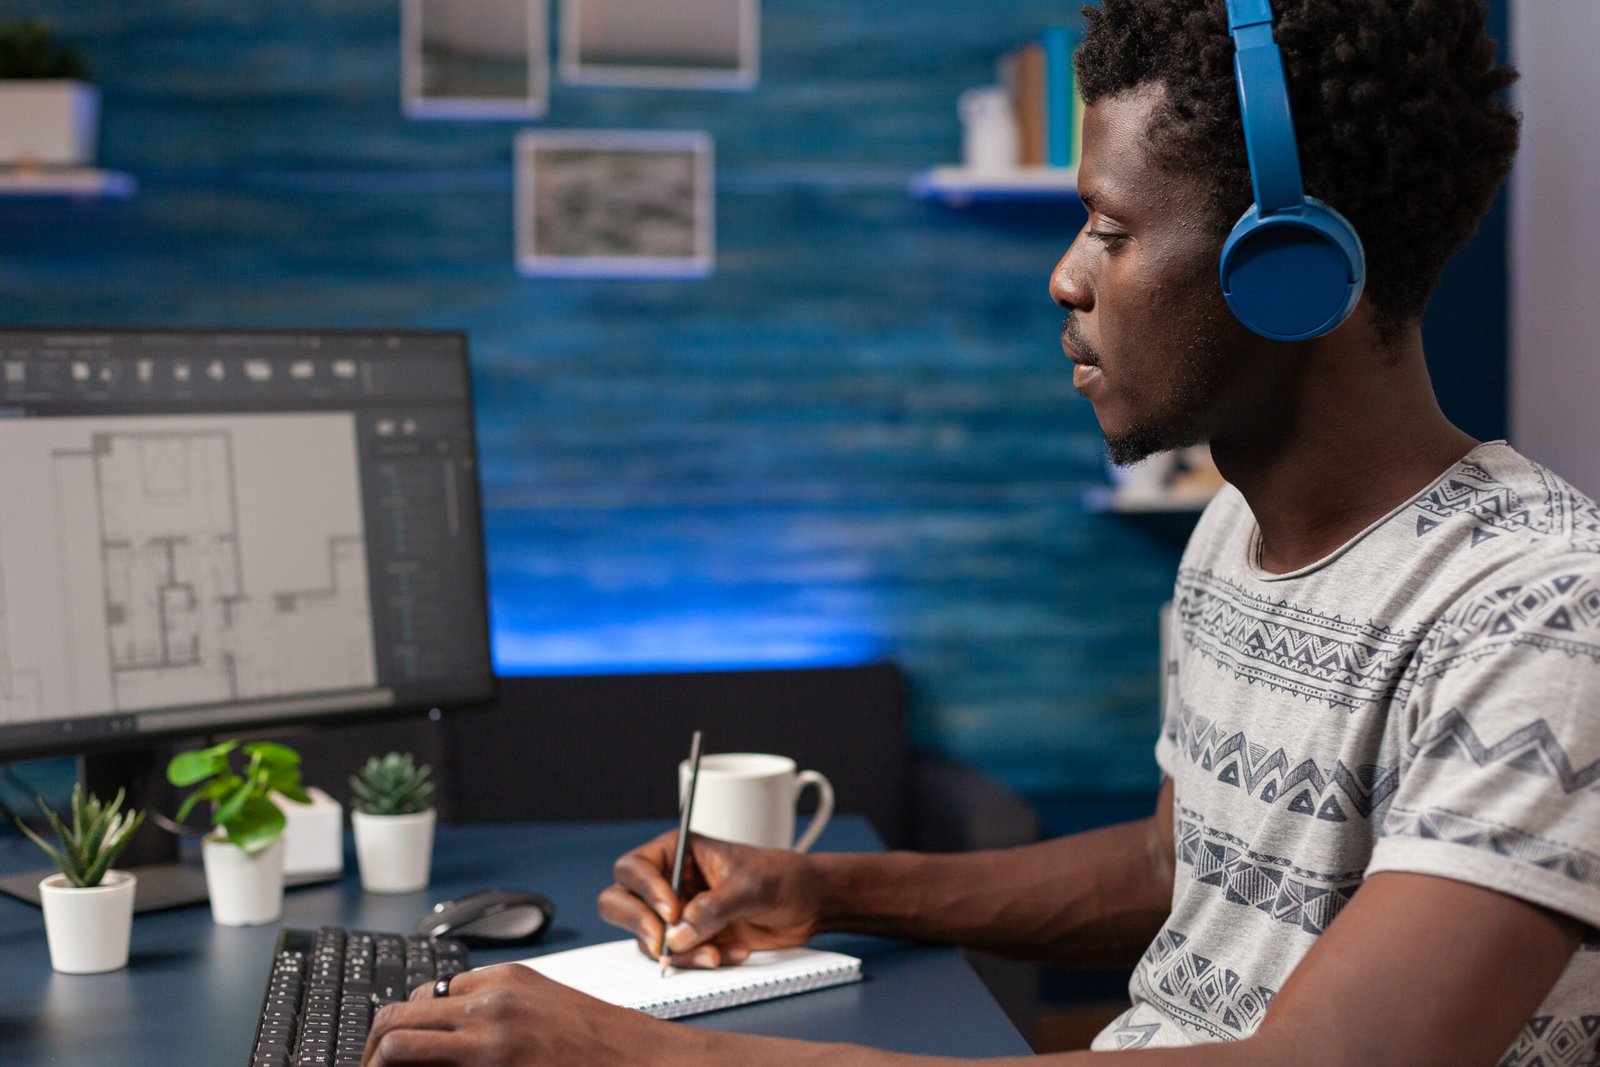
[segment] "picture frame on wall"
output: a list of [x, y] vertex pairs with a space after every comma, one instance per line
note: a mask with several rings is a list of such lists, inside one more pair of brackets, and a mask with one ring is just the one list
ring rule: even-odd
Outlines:
[[515, 243], [517, 272], [529, 277], [694, 278], [710, 276], [714, 267], [714, 153], [711, 135], [700, 131], [526, 130], [516, 137]]
[[549, 105], [549, 20], [547, 0], [401, 0], [402, 110], [408, 117], [422, 119], [528, 120], [545, 116]]
[[561, 79], [570, 84], [699, 89], [751, 89], [759, 80], [760, 0], [562, 0], [559, 67]]

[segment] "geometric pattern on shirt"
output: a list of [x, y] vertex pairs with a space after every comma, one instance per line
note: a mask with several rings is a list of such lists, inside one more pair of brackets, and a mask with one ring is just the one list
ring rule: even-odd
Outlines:
[[1557, 537], [1579, 550], [1600, 551], [1600, 507], [1541, 466], [1533, 465], [1543, 489], [1543, 499], [1530, 504], [1476, 463], [1465, 462], [1450, 477], [1411, 504], [1409, 511], [1414, 518], [1415, 536], [1425, 537], [1451, 519], [1467, 515], [1474, 523], [1469, 550], [1507, 533], [1527, 533]]
[[1573, 658], [1584, 656], [1600, 664], [1600, 589], [1591, 573], [1575, 572], [1534, 582], [1510, 583], [1468, 603], [1442, 617], [1427, 638], [1419, 679], [1432, 678], [1461, 664], [1483, 659], [1511, 647], [1529, 647], [1541, 652], [1560, 651]]
[[1576, 491], [1547, 468], [1534, 464], [1534, 470], [1544, 488], [1546, 501], [1542, 522], [1535, 522], [1543, 532], [1559, 536], [1575, 548], [1600, 553], [1600, 505], [1586, 496]]
[[1368, 623], [1360, 623], [1261, 597], [1209, 572], [1184, 567], [1179, 572], [1174, 610], [1186, 645], [1251, 685], [1259, 683], [1315, 701], [1352, 710], [1397, 697], [1407, 667], [1424, 634], [1423, 628], [1398, 631]]
[[1546, 1016], [1532, 1017], [1520, 1034], [1517, 1041], [1499, 1062], [1499, 1067], [1592, 1067], [1597, 1057], [1597, 1048], [1600, 1044], [1600, 1015], [1585, 1015], [1573, 1017]]
[[1168, 736], [1190, 763], [1214, 774], [1219, 782], [1231, 785], [1269, 804], [1277, 804], [1289, 811], [1330, 822], [1345, 822], [1352, 814], [1367, 819], [1394, 795], [1400, 779], [1400, 768], [1365, 764], [1350, 768], [1340, 760], [1327, 772], [1309, 758], [1293, 763], [1282, 747], [1272, 750], [1250, 742], [1242, 731], [1227, 733], [1186, 704], [1179, 707], [1178, 723], [1168, 723]]
[[1277, 992], [1272, 988], [1247, 983], [1238, 973], [1206, 956], [1186, 949], [1187, 935], [1164, 927], [1146, 952], [1134, 979], [1147, 999], [1160, 1002], [1172, 1018], [1218, 1040], [1236, 1039], [1253, 1033]]
[[1537, 529], [1535, 516], [1511, 488], [1496, 480], [1480, 466], [1466, 461], [1454, 473], [1411, 504], [1410, 510], [1415, 513], [1415, 532], [1418, 537], [1425, 536], [1450, 519], [1463, 515], [1470, 516], [1476, 523], [1470, 547], [1474, 548], [1500, 535], [1494, 531], [1532, 531]]
[[1108, 1028], [1117, 1051], [1133, 1050], [1146, 1047], [1160, 1030], [1162, 1025], [1159, 1021], [1145, 1024], [1134, 1023], [1132, 1019], [1139, 1010], [1139, 1006], [1135, 1005], [1126, 1010], [1113, 1021]]
[[1218, 888], [1227, 902], [1253, 908], [1275, 919], [1319, 936], [1348, 903], [1362, 883], [1363, 871], [1327, 874], [1301, 869], [1286, 859], [1254, 851], [1238, 838], [1204, 825], [1203, 816], [1180, 806], [1176, 810], [1175, 851], [1177, 862], [1190, 868], [1194, 882]]
[[1397, 837], [1433, 840], [1462, 845], [1508, 858], [1561, 876], [1587, 887], [1600, 886], [1600, 855], [1566, 842], [1553, 841], [1522, 830], [1453, 811], [1437, 809], [1415, 810], [1396, 805], [1390, 809], [1379, 830], [1380, 838]]
[[1574, 767], [1571, 757], [1545, 719], [1535, 720], [1509, 733], [1493, 745], [1485, 744], [1466, 717], [1458, 709], [1452, 708], [1430, 720], [1406, 743], [1402, 763], [1402, 775], [1418, 759], [1458, 759], [1470, 761], [1480, 768], [1502, 763], [1512, 769], [1540, 777], [1557, 779], [1566, 794], [1600, 786], [1600, 758], [1582, 767]]

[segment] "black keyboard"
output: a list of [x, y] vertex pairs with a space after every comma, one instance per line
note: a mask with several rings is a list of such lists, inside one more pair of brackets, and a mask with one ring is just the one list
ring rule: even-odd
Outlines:
[[324, 927], [317, 931], [284, 928], [280, 933], [260, 1018], [252, 1047], [251, 1067], [358, 1067], [375, 1011], [384, 1004], [406, 999], [413, 988], [468, 969], [466, 948], [456, 941]]

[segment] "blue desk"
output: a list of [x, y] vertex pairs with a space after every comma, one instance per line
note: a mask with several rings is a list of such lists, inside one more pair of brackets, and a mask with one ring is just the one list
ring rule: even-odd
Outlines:
[[[204, 906], [139, 916], [135, 921], [129, 969], [104, 975], [70, 976], [51, 971], [40, 912], [29, 905], [0, 896], [0, 1064], [10, 1067], [45, 1065], [147, 1067], [193, 1064], [220, 1067], [245, 1064], [277, 933], [276, 927], [230, 928], [214, 925]], [[351, 855], [342, 882], [287, 892], [283, 923], [308, 928], [327, 924], [405, 932], [434, 901], [493, 884], [535, 888], [553, 897], [558, 920], [538, 951], [565, 949], [621, 936], [595, 915], [595, 897], [609, 883], [612, 858], [663, 829], [657, 822], [442, 827], [436, 843], [431, 889], [407, 895], [363, 895]], [[900, 1051], [972, 1056], [1027, 1054], [1029, 1049], [956, 950], [880, 939], [828, 936], [817, 944], [862, 956], [867, 979], [862, 983], [703, 1016], [687, 1022], [726, 1030], [831, 1041], [850, 1041]], [[818, 848], [864, 852], [882, 847], [864, 819], [843, 817], [830, 826]], [[39, 852], [25, 840], [0, 839], [0, 871], [15, 872], [38, 866]], [[478, 949], [471, 956], [476, 965], [529, 956], [530, 949]]]

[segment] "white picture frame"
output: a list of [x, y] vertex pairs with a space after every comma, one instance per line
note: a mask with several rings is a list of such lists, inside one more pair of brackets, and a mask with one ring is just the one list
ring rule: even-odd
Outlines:
[[745, 90], [753, 88], [759, 80], [760, 29], [760, 0], [561, 0], [558, 70], [563, 81], [569, 84], [690, 89]]
[[711, 135], [699, 131], [568, 130], [525, 130], [518, 134], [515, 147], [515, 239], [517, 272], [527, 277], [696, 278], [708, 277], [714, 270], [714, 149]]
[[401, 59], [403, 112], [412, 119], [528, 120], [545, 117], [549, 107], [550, 59], [548, 0], [401, 0]]

